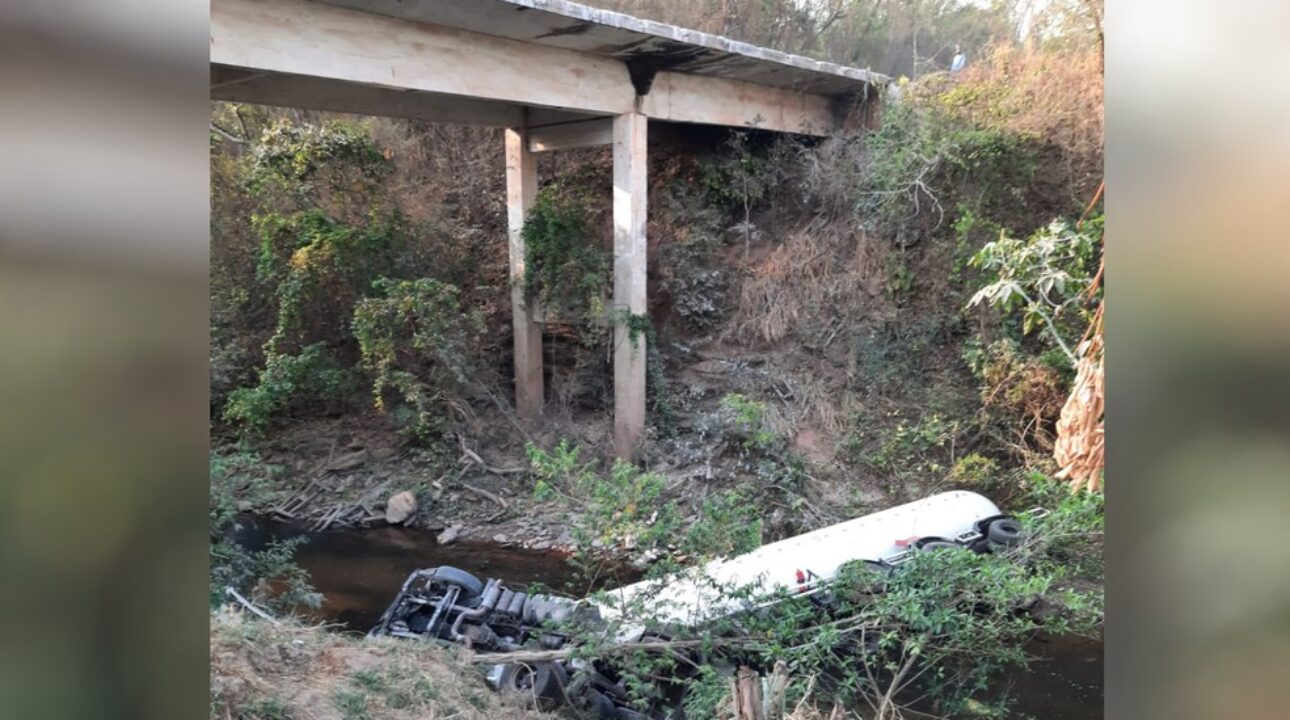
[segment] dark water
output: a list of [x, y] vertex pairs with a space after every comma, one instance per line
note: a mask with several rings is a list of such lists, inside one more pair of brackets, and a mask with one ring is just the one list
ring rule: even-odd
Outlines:
[[[284, 524], [245, 520], [238, 541], [252, 549], [263, 547], [270, 539], [303, 536], [308, 540], [296, 552], [296, 563], [309, 572], [312, 585], [325, 596], [323, 605], [316, 613], [317, 619], [342, 625], [347, 630], [364, 633], [374, 625], [410, 573], [418, 569], [449, 565], [464, 569], [483, 579], [497, 577], [514, 587], [543, 584], [549, 591], [576, 597], [589, 594], [593, 584], [581, 579], [561, 553], [465, 542], [439, 546], [432, 532], [390, 527], [361, 530], [332, 530], [320, 533], [307, 532]], [[598, 579], [594, 586], [612, 586], [619, 583], [612, 574]], [[633, 582], [637, 577], [623, 573], [622, 582]]]
[[[434, 533], [390, 527], [367, 530], [335, 530], [322, 533], [303, 532], [283, 524], [248, 522], [239, 539], [251, 548], [264, 545], [271, 537], [307, 536], [308, 542], [297, 551], [297, 563], [309, 572], [314, 587], [326, 597], [317, 619], [340, 624], [349, 631], [364, 632], [374, 624], [411, 571], [445, 564], [460, 567], [482, 578], [497, 577], [516, 587], [542, 583], [552, 591], [576, 597], [586, 595], [591, 589], [559, 553], [472, 543], [437, 544]], [[1002, 685], [1016, 701], [1009, 717], [1042, 720], [1095, 720], [1103, 717], [1103, 645], [1101, 640], [1065, 636], [1036, 638], [1027, 649], [1035, 659], [1028, 670], [1003, 678]], [[594, 585], [610, 587], [637, 579], [625, 572], [621, 577], [601, 577]]]
[[1027, 670], [1014, 673], [1004, 681], [1016, 701], [1011, 716], [1017, 718], [1032, 717], [1036, 720], [1090, 720], [1103, 718], [1103, 643], [1100, 638], [1094, 639], [1071, 636], [1040, 637], [1031, 642], [1028, 651], [1034, 659]]

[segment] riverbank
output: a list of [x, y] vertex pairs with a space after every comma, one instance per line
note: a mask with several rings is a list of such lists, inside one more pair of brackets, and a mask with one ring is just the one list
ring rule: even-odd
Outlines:
[[210, 639], [211, 720], [232, 718], [342, 720], [423, 720], [427, 718], [455, 718], [459, 720], [493, 720], [497, 718], [536, 718], [540, 715], [505, 703], [503, 698], [490, 690], [476, 669], [458, 661], [447, 651], [434, 645], [403, 642], [391, 638], [365, 639], [290, 620], [281, 620], [276, 624], [250, 617], [237, 609], [227, 607], [211, 614]]

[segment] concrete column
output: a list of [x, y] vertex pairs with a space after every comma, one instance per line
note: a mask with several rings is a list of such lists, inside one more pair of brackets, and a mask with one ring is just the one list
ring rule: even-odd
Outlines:
[[536, 197], [537, 191], [536, 159], [529, 150], [525, 130], [508, 127], [505, 132], [506, 155], [507, 204], [509, 250], [513, 319], [516, 404], [517, 413], [522, 420], [534, 420], [541, 414], [544, 398], [542, 354], [542, 329], [538, 319], [538, 308], [526, 302], [523, 282], [525, 273], [525, 245], [520, 233], [526, 216]]
[[637, 448], [644, 430], [646, 390], [646, 336], [641, 331], [632, 339], [627, 316], [644, 316], [646, 312], [646, 219], [647, 173], [646, 158], [647, 122], [645, 114], [628, 113], [614, 117], [612, 130], [614, 194], [613, 199], [614, 242], [614, 378], [614, 433], [616, 455], [628, 459]]

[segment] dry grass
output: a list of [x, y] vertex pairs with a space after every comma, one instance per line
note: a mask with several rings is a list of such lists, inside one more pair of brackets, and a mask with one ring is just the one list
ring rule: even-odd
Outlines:
[[828, 342], [839, 321], [844, 326], [854, 319], [850, 316], [863, 310], [866, 298], [880, 293], [882, 267], [879, 251], [870, 238], [847, 223], [816, 220], [801, 228], [790, 231], [784, 240], [761, 257], [753, 256], [743, 269], [745, 275], [735, 308], [725, 333], [727, 338], [746, 344], [773, 344], [792, 336], [809, 346], [819, 346]]
[[1078, 197], [1086, 197], [1102, 177], [1104, 134], [1104, 85], [1100, 57], [1095, 49], [1071, 52], [1042, 51], [1006, 45], [996, 46], [982, 61], [969, 67], [956, 77], [944, 75], [929, 76], [912, 90], [915, 95], [927, 101], [932, 98], [960, 116], [984, 126], [1037, 137], [1060, 149], [1072, 193]]
[[521, 718], [541, 716], [506, 704], [488, 688], [476, 670], [459, 662], [438, 646], [411, 643], [389, 638], [370, 640], [329, 632], [321, 627], [285, 622], [278, 626], [250, 617], [235, 609], [226, 608], [212, 614], [210, 628], [211, 720], [436, 720], [483, 720], [502, 717]]

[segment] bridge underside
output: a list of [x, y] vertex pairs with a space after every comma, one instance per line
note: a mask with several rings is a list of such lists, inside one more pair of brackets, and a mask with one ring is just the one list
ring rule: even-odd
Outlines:
[[[211, 0], [211, 99], [506, 128], [506, 167], [517, 413], [528, 423], [540, 418], [544, 400], [540, 325], [537, 309], [526, 304], [522, 287], [525, 250], [520, 230], [538, 189], [533, 153], [594, 145], [613, 145], [614, 312], [623, 318], [646, 314], [646, 143], [649, 121], [744, 127], [812, 135], [831, 135], [861, 105], [869, 116], [878, 103], [877, 79], [860, 70], [831, 66], [557, 0], [413, 0], [357, 3], [369, 12], [351, 9], [347, 0]], [[637, 448], [645, 425], [645, 337], [630, 338], [626, 320], [614, 322], [615, 449], [627, 457]]]

